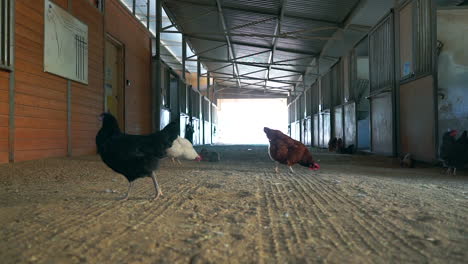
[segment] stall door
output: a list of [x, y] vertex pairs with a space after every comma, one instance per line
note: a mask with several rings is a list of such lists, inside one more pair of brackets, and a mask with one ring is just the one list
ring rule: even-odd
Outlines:
[[105, 54], [105, 111], [114, 115], [118, 121], [120, 127], [123, 131], [125, 129], [124, 120], [124, 77], [123, 72], [124, 68], [123, 45], [109, 36], [106, 38], [105, 49], [106, 47]]
[[[399, 87], [399, 105], [400, 145], [402, 153], [411, 153], [416, 160], [431, 162], [436, 159], [436, 110], [437, 104], [435, 96], [436, 92], [432, 72], [433, 48], [433, 41], [432, 37], [434, 33], [431, 27], [433, 2], [429, 0], [417, 0], [411, 2], [399, 10], [400, 14], [400, 61], [399, 70], [402, 82]], [[451, 46], [447, 44], [441, 50], [446, 50]], [[463, 34], [463, 31], [457, 31], [457, 34]], [[451, 21], [451, 26], [455, 26]], [[466, 51], [466, 46], [462, 49]]]
[[394, 37], [393, 12], [392, 12], [372, 29], [369, 35], [369, 53], [370, 75], [370, 104], [371, 140], [371, 151], [378, 154], [389, 155], [393, 155], [394, 151], [394, 117], [393, 113], [394, 83]]

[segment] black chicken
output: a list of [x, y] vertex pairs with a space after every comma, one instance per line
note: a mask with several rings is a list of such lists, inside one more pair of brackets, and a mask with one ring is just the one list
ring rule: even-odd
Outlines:
[[114, 116], [108, 113], [103, 113], [100, 117], [102, 120], [102, 127], [96, 135], [96, 143], [98, 152], [105, 164], [118, 173], [126, 177], [129, 182], [127, 194], [123, 198], [124, 200], [128, 199], [133, 184], [136, 179], [144, 177], [150, 177], [152, 178], [156, 193], [154, 199], [157, 199], [162, 193], [155, 176], [155, 172], [159, 167], [159, 160], [165, 156], [166, 150], [172, 146], [172, 142], [178, 137], [179, 130], [177, 121], [172, 122], [166, 126], [163, 130], [147, 135], [133, 135], [122, 133]]
[[440, 150], [440, 157], [444, 162], [445, 166], [448, 167], [447, 173], [450, 174], [456, 175], [457, 168], [461, 168], [468, 163], [468, 140], [467, 131], [464, 131], [461, 136], [457, 140], [456, 138], [458, 131], [452, 130], [444, 133]]

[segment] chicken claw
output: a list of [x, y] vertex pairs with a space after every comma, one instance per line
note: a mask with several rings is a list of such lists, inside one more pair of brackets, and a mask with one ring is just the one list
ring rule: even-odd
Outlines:
[[156, 178], [155, 172], [152, 172], [151, 178], [152, 178], [155, 189], [155, 193], [156, 192], [154, 199], [153, 197], [153, 200], [157, 200], [161, 194], [162, 196], [163, 194], [157, 181]]
[[129, 197], [129, 195], [133, 186], [134, 182], [129, 182], [129, 184], [128, 189], [126, 195], [117, 199], [117, 200], [122, 201], [127, 201]]

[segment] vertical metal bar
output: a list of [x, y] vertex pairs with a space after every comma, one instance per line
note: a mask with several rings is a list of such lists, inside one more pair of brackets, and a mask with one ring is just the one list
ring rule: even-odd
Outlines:
[[212, 107], [210, 97], [210, 73], [208, 70], [207, 75], [207, 93], [208, 103], [209, 119], [207, 118], [210, 124], [210, 143], [212, 143], [212, 133], [213, 129], [212, 122], [212, 113], [211, 109]]
[[186, 71], [186, 64], [187, 48], [185, 36], [182, 33], [182, 76], [183, 86], [185, 90], [185, 99], [184, 97], [185, 103], [184, 102], [185, 109], [183, 109], [184, 114], [185, 113], [188, 113], [187, 108], [188, 104], [187, 103], [187, 90]]
[[148, 30], [149, 29], [150, 21], [150, 2], [152, 1], [148, 0], [147, 1], [147, 16], [146, 14], [147, 22], [146, 24]]
[[[14, 151], [15, 151], [14, 145], [15, 141], [15, 81], [15, 35], [16, 34], [12, 33], [10, 37], [10, 43], [7, 44], [11, 47], [10, 53], [11, 51], [11, 69], [9, 83], [9, 161], [13, 162], [15, 159]], [[9, 6], [10, 18], [10, 28], [11, 32], [16, 32], [15, 31], [16, 22], [15, 19], [15, 1], [11, 1]]]
[[184, 82], [185, 84], [186, 78], [186, 62], [187, 50], [186, 39], [185, 35], [182, 34], [182, 79]]
[[161, 53], [160, 36], [162, 25], [162, 6], [161, 4], [162, 0], [156, 0], [156, 19], [155, 24], [156, 22], [155, 33], [155, 55], [154, 57], [156, 66], [155, 69], [155, 91], [157, 103], [154, 107], [154, 114], [153, 112], [154, 117], [155, 129], [158, 130], [160, 129], [160, 125], [161, 105], [162, 101], [160, 96], [161, 92], [161, 85], [162, 81], [161, 74], [162, 76], [161, 57]]
[[[197, 103], [199, 107], [200, 110], [197, 117], [198, 118], [200, 119], [201, 126], [202, 128], [200, 132], [201, 136], [201, 142], [203, 145], [205, 141], [204, 132], [204, 124], [203, 101], [203, 97], [200, 98]], [[200, 86], [201, 70], [201, 66], [200, 59], [201, 58], [197, 57], [197, 89], [200, 94]], [[200, 115], [201, 113], [201, 117]]]
[[5, 66], [11, 66], [11, 52], [10, 43], [12, 32], [11, 28], [12, 29], [11, 25], [12, 23], [10, 18], [13, 12], [14, 12], [11, 8], [11, 2], [13, 1], [7, 0], [6, 1], [6, 6], [4, 7], [6, 10], [6, 15], [4, 18], [5, 21], [6, 19], [6, 23], [4, 23], [6, 27], [6, 35], [4, 36], [5, 40], [4, 45], [6, 51], [5, 54]]
[[0, 19], [0, 42], [4, 48], [0, 50], [0, 65], [8, 66], [7, 63], [6, 59], [7, 43], [6, 29], [8, 26], [8, 9], [7, 0], [0, 0], [0, 10], [1, 14]]
[[432, 60], [430, 61], [432, 69], [431, 69], [433, 77], [433, 89], [434, 95], [433, 93], [434, 107], [434, 121], [435, 119], [434, 128], [434, 133], [435, 159], [439, 159], [439, 130], [438, 93], [438, 62], [437, 49], [435, 43], [437, 43], [437, 9], [435, 1], [431, 1], [430, 12], [431, 17], [430, 19], [431, 23], [430, 28], [430, 37], [429, 35], [431, 45], [430, 47]]
[[135, 17], [136, 11], [136, 0], [133, 0], [132, 5], [132, 13]]
[[[71, 111], [72, 103], [72, 92], [71, 81], [67, 79], [67, 156], [70, 157], [72, 156], [72, 130], [71, 132], [72, 126], [72, 115]], [[68, 10], [71, 14], [72, 12], [72, 0], [68, 0]], [[78, 43], [79, 44], [80, 43], [79, 39], [74, 38]], [[77, 50], [80, 50], [79, 46], [77, 46]], [[77, 57], [80, 57], [77, 59], [80, 59], [81, 55]]]

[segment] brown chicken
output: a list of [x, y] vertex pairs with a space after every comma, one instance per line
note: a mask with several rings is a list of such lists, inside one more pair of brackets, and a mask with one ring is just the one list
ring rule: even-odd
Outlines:
[[284, 134], [278, 130], [271, 129], [264, 126], [264, 130], [269, 140], [269, 153], [270, 157], [276, 164], [275, 171], [278, 172], [278, 163], [284, 164], [288, 166], [290, 171], [294, 173], [292, 166], [297, 163], [312, 170], [318, 170], [320, 167], [314, 160], [308, 149], [305, 145], [300, 142], [295, 140]]

